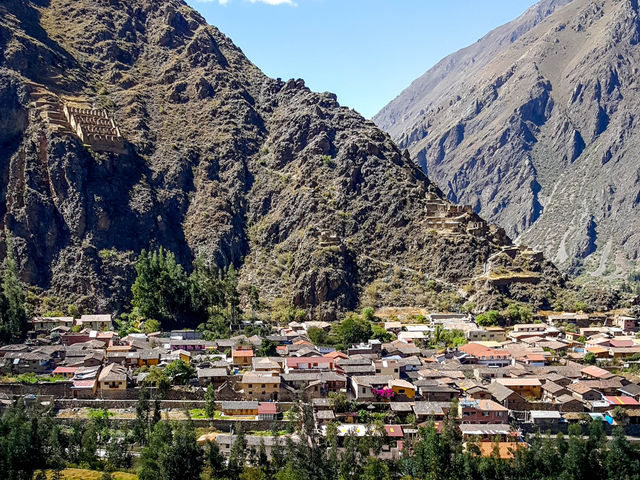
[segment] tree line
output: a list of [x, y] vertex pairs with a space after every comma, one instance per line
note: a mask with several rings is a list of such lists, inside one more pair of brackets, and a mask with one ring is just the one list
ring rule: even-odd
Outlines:
[[236, 271], [232, 265], [224, 271], [211, 264], [206, 263], [202, 257], [194, 261], [192, 271], [189, 275], [171, 251], [161, 248], [152, 252], [143, 250], [138, 257], [136, 264], [136, 278], [132, 286], [131, 312], [122, 316], [124, 321], [122, 327], [125, 333], [135, 330], [134, 325], [151, 324], [154, 328], [166, 330], [181, 328], [197, 328], [204, 332], [206, 338], [219, 338], [228, 336], [233, 323], [237, 323], [241, 319], [240, 298]]
[[[439, 434], [433, 423], [421, 427], [415, 440], [406, 439], [399, 458], [386, 460], [378, 458], [385, 442], [383, 424], [375, 419], [368, 426], [369, 434], [360, 438], [352, 434], [340, 438], [336, 424], [329, 424], [325, 437], [317, 431], [311, 406], [297, 403], [294, 413], [298, 442], [289, 437], [278, 437], [269, 457], [263, 441], [257, 448], [250, 448], [240, 423], [235, 429], [236, 437], [227, 461], [213, 442], [198, 443], [192, 421], [172, 422], [162, 420], [157, 402], [147, 396], [139, 400], [134, 428], [117, 428], [105, 410], [94, 411], [89, 420], [61, 426], [51, 414], [28, 409], [20, 402], [0, 417], [0, 480], [40, 479], [47, 468], [57, 476], [64, 467], [74, 466], [104, 471], [107, 479], [113, 470], [135, 471], [141, 480], [309, 480], [510, 480], [552, 479], [571, 480], [625, 480], [640, 479], [640, 453], [637, 447], [629, 442], [621, 428], [615, 429], [611, 438], [607, 439], [601, 421], [595, 420], [589, 425], [587, 435], [583, 435], [582, 426], [572, 425], [567, 436], [536, 435], [529, 439], [529, 448], [516, 448], [511, 459], [500, 458], [498, 438], [493, 444], [490, 456], [480, 456], [479, 444], [472, 441], [464, 444], [454, 415], [444, 419]], [[134, 461], [133, 451], [139, 452], [139, 460]]]

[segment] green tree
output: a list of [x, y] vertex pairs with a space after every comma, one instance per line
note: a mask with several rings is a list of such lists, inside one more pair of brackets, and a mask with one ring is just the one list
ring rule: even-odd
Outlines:
[[143, 332], [147, 334], [153, 333], [161, 330], [162, 327], [160, 322], [157, 320], [151, 319], [147, 319], [149, 320], [145, 320], [142, 329]]
[[150, 403], [149, 405], [150, 395], [148, 390], [144, 385], [139, 394], [136, 406], [136, 420], [134, 424], [133, 433], [135, 440], [141, 445], [145, 445], [147, 442], [147, 438], [149, 433], [150, 419]]
[[532, 310], [528, 305], [524, 305], [516, 303], [510, 303], [507, 307], [502, 313], [501, 316], [506, 320], [508, 324], [514, 324], [527, 323], [531, 322], [532, 318]]
[[205, 392], [205, 412], [207, 417], [211, 419], [214, 418], [215, 410], [215, 390], [213, 384], [209, 383]]
[[373, 335], [372, 327], [370, 322], [353, 313], [349, 313], [335, 328], [335, 334], [337, 341], [342, 347], [346, 348], [353, 344], [356, 344], [362, 342], [367, 342]]
[[192, 378], [195, 378], [196, 373], [196, 369], [182, 360], [178, 359], [171, 362], [165, 368], [165, 374], [172, 380], [174, 384], [181, 385], [185, 385], [189, 383]]
[[263, 357], [273, 356], [276, 355], [278, 343], [268, 339], [264, 338], [262, 341], [257, 353], [258, 356]]
[[595, 365], [597, 360], [595, 354], [591, 352], [589, 352], [585, 354], [584, 359], [584, 363], [588, 364], [589, 365]]
[[156, 397], [161, 399], [165, 399], [170, 391], [171, 385], [169, 377], [165, 371], [156, 366], [152, 366], [144, 380], [144, 385], [153, 385], [157, 390]]
[[488, 312], [480, 314], [476, 316], [476, 323], [480, 326], [496, 326], [500, 324], [503, 319], [499, 311], [493, 310], [488, 311]]
[[640, 456], [637, 448], [634, 448], [627, 439], [623, 429], [620, 427], [616, 427], [613, 432], [613, 437], [610, 443], [608, 452], [606, 453], [605, 466], [608, 480], [631, 479], [636, 479], [640, 478]]
[[394, 335], [390, 332], [384, 329], [384, 327], [377, 325], [372, 325], [372, 338], [378, 340], [383, 343], [390, 342], [394, 339]]
[[164, 329], [169, 329], [183, 324], [191, 309], [188, 278], [182, 266], [178, 264], [172, 252], [160, 248], [152, 254], [143, 249], [137, 260], [136, 267], [137, 276], [132, 288], [132, 306], [138, 310], [145, 318], [152, 318], [160, 321]]
[[18, 277], [16, 261], [11, 237], [7, 235], [6, 240], [7, 254], [4, 263], [4, 272], [2, 288], [2, 294], [0, 297], [0, 344], [11, 343], [16, 343], [22, 340], [25, 336], [28, 329], [28, 317], [25, 304], [26, 295], [22, 284]]
[[369, 457], [366, 462], [363, 469], [362, 480], [391, 480], [391, 476], [390, 471], [388, 464], [378, 459], [373, 457]]
[[314, 345], [326, 345], [328, 341], [328, 336], [325, 330], [318, 327], [310, 327], [306, 332], [309, 338]]
[[174, 429], [172, 442], [160, 462], [164, 475], [165, 480], [172, 480], [178, 478], [188, 480], [199, 480], [204, 464], [204, 453], [197, 443], [195, 430], [191, 421], [179, 422]]

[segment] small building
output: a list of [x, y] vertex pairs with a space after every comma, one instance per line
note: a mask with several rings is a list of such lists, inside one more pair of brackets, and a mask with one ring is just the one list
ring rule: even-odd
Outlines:
[[227, 369], [225, 368], [198, 368], [197, 371], [198, 384], [202, 386], [206, 386], [212, 384], [216, 389], [222, 385], [227, 380], [228, 376]]
[[240, 385], [243, 391], [243, 394], [246, 399], [266, 401], [269, 400], [276, 401], [279, 399], [280, 391], [281, 379], [280, 375], [274, 375], [267, 373], [248, 372], [242, 375]]
[[609, 405], [612, 409], [618, 406], [622, 407], [626, 409], [640, 409], [640, 402], [632, 397], [626, 396], [604, 396], [603, 398]]
[[[282, 449], [288, 443], [289, 439], [294, 444], [301, 442], [300, 437], [294, 434], [287, 436], [279, 436], [245, 435], [245, 439], [247, 448], [257, 451], [263, 446], [268, 459], [272, 459], [273, 451], [275, 448]], [[225, 457], [229, 456], [233, 447], [237, 439], [236, 435], [221, 433], [215, 435], [214, 441], [218, 446], [220, 451]]]
[[256, 401], [222, 401], [221, 404], [222, 414], [226, 416], [247, 416], [254, 417], [258, 415], [258, 411], [259, 403]]
[[587, 384], [579, 381], [568, 385], [566, 389], [570, 390], [572, 395], [579, 400], [583, 402], [591, 402], [601, 400], [602, 394]]
[[55, 367], [55, 363], [50, 354], [36, 352], [34, 351], [18, 351], [16, 352], [9, 352], [5, 353], [4, 358], [5, 367], [12, 373], [22, 374], [26, 373], [43, 374], [50, 373]]
[[559, 426], [559, 425], [562, 420], [561, 412], [552, 410], [544, 411], [535, 410], [530, 412], [530, 422], [539, 427], [543, 430], [550, 429], [556, 430]]
[[466, 337], [469, 342], [485, 342], [490, 341], [501, 342], [505, 342], [507, 338], [506, 332], [504, 328], [500, 327], [487, 327], [483, 329], [476, 329], [467, 331]]
[[581, 401], [576, 398], [572, 395], [561, 395], [554, 401], [558, 404], [560, 412], [583, 412], [585, 408], [585, 404]]
[[336, 418], [335, 414], [333, 410], [320, 410], [315, 412], [315, 417], [316, 421], [319, 426], [325, 425], [334, 421]]
[[286, 372], [301, 371], [334, 370], [334, 361], [333, 359], [325, 357], [288, 357], [286, 360]]
[[469, 343], [458, 348], [459, 351], [475, 360], [477, 364], [492, 367], [502, 367], [510, 365], [512, 362], [511, 354], [505, 350], [486, 347], [477, 343]]
[[75, 374], [79, 367], [59, 366], [53, 370], [52, 375], [57, 376], [63, 376], [67, 378], [72, 378]]
[[567, 388], [551, 381], [548, 381], [543, 384], [541, 388], [543, 393], [542, 400], [548, 402], [552, 402], [559, 397], [563, 395], [570, 395], [571, 393]]
[[252, 363], [252, 359], [254, 355], [253, 349], [233, 349], [232, 352], [232, 364], [237, 367], [242, 368], [250, 368]]
[[[368, 400], [372, 400], [379, 396], [384, 395], [385, 390], [389, 390], [388, 398], [394, 395], [391, 388], [388, 387], [389, 381], [393, 380], [393, 377], [386, 375], [368, 375], [364, 376], [355, 376], [351, 377], [351, 385], [355, 399], [359, 401]], [[378, 394], [373, 392], [382, 392]]]
[[394, 379], [389, 381], [388, 380], [388, 385], [391, 389], [395, 396], [405, 396], [409, 399], [414, 399], [416, 391], [416, 387], [408, 381], [399, 379]]
[[92, 330], [101, 331], [113, 330], [112, 317], [110, 314], [101, 314], [99, 315], [82, 315], [78, 322], [77, 322], [80, 327]]
[[258, 419], [263, 420], [270, 421], [277, 420], [279, 416], [277, 403], [273, 402], [263, 402], [258, 404]]
[[462, 434], [463, 440], [467, 441], [471, 440], [478, 441], [493, 441], [496, 436], [507, 437], [512, 433], [511, 425], [505, 424], [472, 424], [460, 424], [458, 427]]
[[526, 399], [516, 392], [505, 386], [496, 382], [495, 382], [486, 387], [491, 394], [494, 400], [509, 410], [522, 411], [526, 411], [530, 409], [529, 403]]
[[49, 332], [55, 328], [59, 327], [63, 327], [72, 328], [74, 323], [74, 317], [48, 317], [44, 316], [42, 317], [33, 317], [29, 322], [33, 331], [38, 332]]
[[495, 380], [495, 381], [519, 394], [525, 398], [531, 398], [537, 400], [542, 397], [542, 391], [541, 389], [542, 385], [539, 379], [535, 378], [500, 378]]
[[444, 420], [445, 416], [448, 412], [451, 405], [451, 402], [436, 402], [416, 401], [413, 406], [413, 411], [417, 421], [420, 422], [432, 421], [437, 422]]
[[601, 368], [594, 365], [584, 367], [581, 371], [582, 377], [588, 379], [605, 380], [610, 379], [616, 376], [616, 375], [606, 370]]
[[462, 423], [472, 423], [477, 424], [481, 423], [494, 424], [503, 424], [508, 422], [508, 414], [509, 410], [493, 400], [461, 400], [458, 405], [458, 413]]
[[126, 368], [121, 365], [115, 363], [111, 363], [102, 369], [98, 378], [98, 386], [101, 397], [119, 397], [123, 396], [127, 388], [128, 377]]

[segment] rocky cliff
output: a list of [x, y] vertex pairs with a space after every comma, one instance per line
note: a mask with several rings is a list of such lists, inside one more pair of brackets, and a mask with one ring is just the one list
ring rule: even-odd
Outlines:
[[640, 57], [640, 25], [637, 0], [577, 0], [569, 1], [543, 1], [519, 19], [491, 33], [475, 45], [453, 55], [419, 79], [374, 119], [398, 141], [453, 201], [473, 204], [475, 211], [505, 228], [510, 236], [542, 250], [560, 266], [573, 273], [619, 276], [637, 268], [640, 245], [638, 208], [640, 191], [640, 175], [636, 160], [640, 138], [636, 133], [635, 119], [640, 99], [636, 82]]
[[[0, 222], [14, 240], [23, 279], [50, 297], [100, 311], [121, 309], [127, 303], [134, 274], [133, 263], [141, 248], [170, 248], [186, 268], [200, 255], [223, 268], [233, 263], [240, 270], [241, 286], [256, 285], [266, 304], [279, 296], [319, 318], [334, 319], [337, 312], [358, 307], [366, 291], [370, 303], [414, 304], [428, 279], [436, 279], [441, 286], [452, 291], [486, 273], [489, 258], [510, 242], [502, 230], [487, 226], [477, 215], [454, 208], [385, 133], [355, 112], [338, 104], [335, 95], [312, 93], [301, 80], [282, 81], [265, 77], [230, 40], [179, 0], [10, 0], [0, 3], [0, 165], [3, 179], [0, 194]], [[125, 144], [110, 151], [84, 139], [63, 114], [65, 105], [105, 113], [116, 122]], [[563, 281], [549, 263], [537, 258], [525, 270], [538, 273], [541, 291]], [[429, 202], [446, 211], [451, 223], [441, 229], [428, 225]], [[516, 271], [523, 271], [521, 255], [506, 262]]]

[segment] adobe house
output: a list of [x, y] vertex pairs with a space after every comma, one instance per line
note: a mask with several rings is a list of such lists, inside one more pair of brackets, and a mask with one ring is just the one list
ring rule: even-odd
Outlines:
[[252, 359], [254, 355], [253, 349], [246, 348], [248, 349], [236, 349], [232, 350], [232, 364], [240, 368], [250, 368], [252, 363]]
[[458, 405], [458, 415], [462, 423], [485, 424], [503, 424], [508, 423], [508, 415], [509, 409], [492, 400], [461, 400]]
[[539, 379], [535, 378], [497, 378], [495, 381], [519, 394], [525, 398], [530, 398], [538, 400], [542, 397], [542, 385]]
[[102, 370], [98, 378], [98, 388], [101, 396], [106, 397], [121, 397], [125, 395], [127, 387], [128, 377], [126, 368], [121, 365], [115, 363], [111, 363]]
[[243, 392], [243, 396], [248, 399], [265, 401], [272, 400], [278, 400], [280, 392], [281, 383], [281, 379], [280, 375], [267, 374], [254, 372], [248, 372], [243, 375], [240, 384]]

